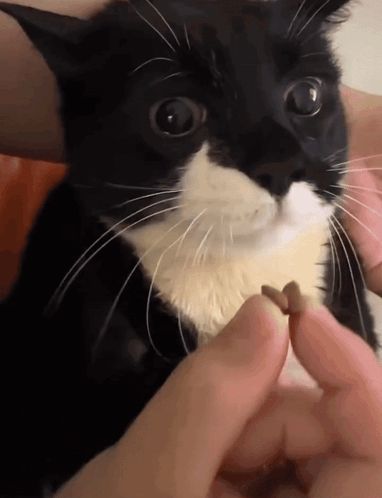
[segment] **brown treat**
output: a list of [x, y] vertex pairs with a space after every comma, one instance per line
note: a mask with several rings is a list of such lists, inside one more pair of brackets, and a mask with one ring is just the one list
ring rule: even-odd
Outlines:
[[270, 286], [265, 285], [261, 287], [261, 291], [263, 295], [269, 298], [275, 305], [279, 307], [281, 311], [285, 314], [287, 314], [289, 305], [287, 296], [285, 294], [278, 290]]
[[285, 286], [282, 292], [285, 294], [288, 300], [288, 313], [290, 314], [299, 313], [303, 311], [306, 307], [306, 303], [304, 298], [301, 293], [299, 285], [296, 282], [292, 281]]

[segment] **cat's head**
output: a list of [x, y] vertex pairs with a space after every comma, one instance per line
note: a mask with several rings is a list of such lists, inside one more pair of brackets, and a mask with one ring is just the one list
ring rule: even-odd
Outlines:
[[15, 17], [55, 74], [60, 88], [67, 159], [71, 166], [71, 181], [78, 186], [80, 195], [92, 210], [101, 212], [114, 222], [136, 223], [135, 228], [159, 223], [185, 234], [197, 247], [208, 237], [210, 247], [222, 247], [227, 238], [233, 247], [266, 240], [271, 244], [290, 236], [315, 221], [327, 220], [334, 209], [341, 173], [333, 166], [346, 160], [347, 139], [345, 119], [339, 93], [339, 72], [327, 39], [330, 25], [339, 19], [348, 0], [133, 0], [112, 2], [103, 12], [86, 21], [0, 2], [0, 8]]

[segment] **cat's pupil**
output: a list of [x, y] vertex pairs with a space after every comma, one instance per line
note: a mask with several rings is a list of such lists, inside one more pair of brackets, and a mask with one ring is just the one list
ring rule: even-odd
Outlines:
[[184, 97], [180, 97], [163, 100], [152, 107], [150, 116], [151, 118], [151, 125], [155, 132], [165, 136], [174, 137], [180, 137], [188, 135], [192, 133], [203, 124], [206, 116], [206, 112], [203, 106], [192, 100]]
[[189, 105], [184, 101], [178, 99], [176, 100], [169, 100], [162, 103], [157, 112], [156, 121], [159, 128], [162, 132], [172, 135], [181, 135], [186, 133], [193, 129], [194, 125], [194, 117], [193, 112]]
[[290, 89], [287, 95], [286, 102], [288, 112], [299, 115], [306, 116], [311, 116], [315, 115], [321, 110], [322, 103], [320, 83], [318, 81], [306, 79], [295, 83]]

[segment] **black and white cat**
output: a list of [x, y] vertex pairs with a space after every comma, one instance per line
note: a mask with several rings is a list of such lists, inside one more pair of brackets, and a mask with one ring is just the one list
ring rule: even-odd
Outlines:
[[279, 288], [296, 279], [303, 292], [325, 303], [337, 318], [377, 349], [378, 343], [363, 284], [362, 269], [350, 238], [341, 225], [341, 179], [346, 171], [347, 129], [338, 88], [340, 74], [327, 37], [332, 23], [340, 20], [348, 0], [157, 0], [114, 1], [91, 20], [81, 20], [0, 2], [0, 8], [15, 18], [45, 59], [58, 81], [69, 171], [68, 181], [52, 193], [32, 232], [19, 280], [8, 299], [1, 305], [2, 433], [1, 451], [7, 457], [0, 483], [0, 494], [38, 496], [46, 481], [54, 487], [75, 472], [85, 461], [117, 439], [184, 356], [220, 331], [247, 298], [259, 292], [263, 283]]

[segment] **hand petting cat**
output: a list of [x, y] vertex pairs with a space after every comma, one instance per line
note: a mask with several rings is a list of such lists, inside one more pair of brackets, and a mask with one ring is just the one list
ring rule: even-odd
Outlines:
[[370, 95], [344, 87], [343, 92], [347, 108], [352, 138], [350, 156], [350, 169], [345, 182], [346, 187], [343, 205], [349, 212], [345, 217], [345, 223], [353, 238], [362, 257], [366, 272], [366, 278], [369, 288], [382, 296], [382, 169], [381, 165], [382, 153], [382, 97]]
[[[382, 493], [382, 369], [368, 345], [361, 339], [339, 324], [324, 307], [317, 307], [300, 296], [289, 295], [289, 303], [294, 300], [289, 320], [289, 335], [280, 309], [266, 296], [256, 296], [246, 302], [234, 319], [216, 339], [187, 358], [152, 400], [118, 444], [101, 454], [56, 494], [55, 498], [120, 498], [131, 496], [138, 498], [296, 498], [300, 497], [319, 498], [375, 498]], [[313, 390], [278, 385], [277, 381], [286, 357], [289, 338], [300, 361], [321, 388]], [[290, 479], [292, 465], [295, 479], [283, 482], [283, 466]], [[268, 469], [273, 469], [271, 481], [266, 477]], [[287, 459], [289, 467], [282, 463]]]

